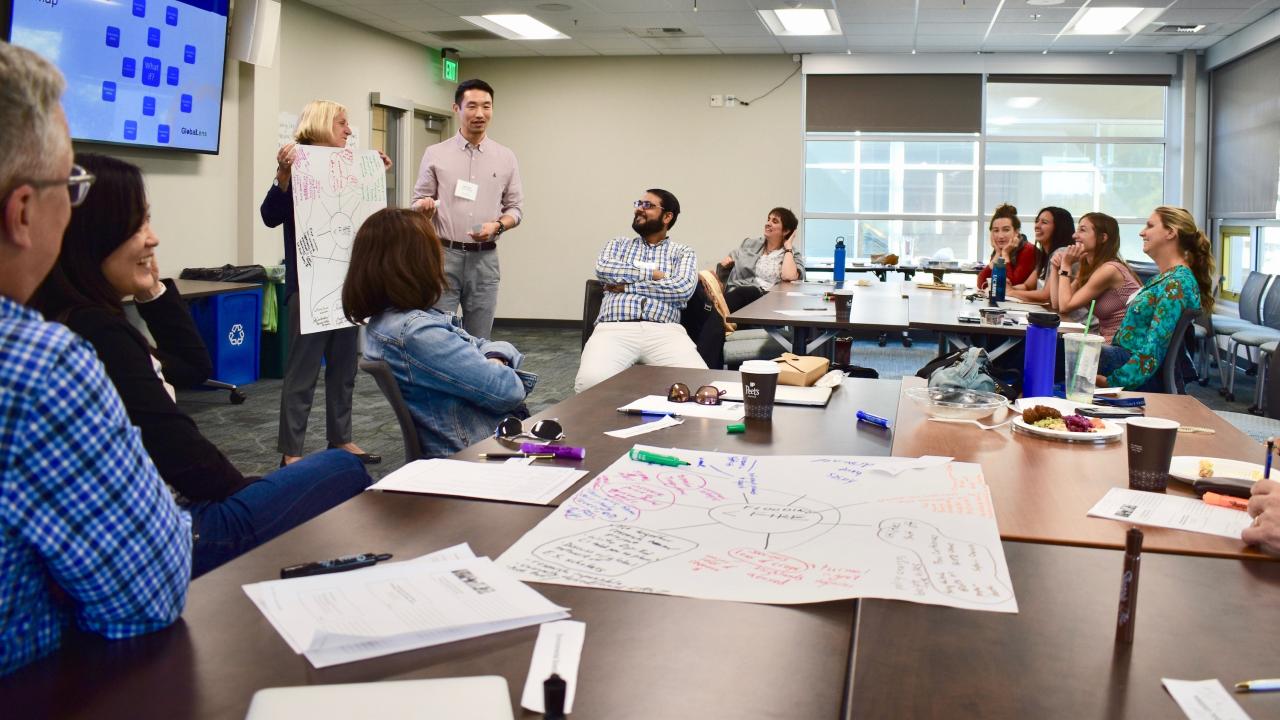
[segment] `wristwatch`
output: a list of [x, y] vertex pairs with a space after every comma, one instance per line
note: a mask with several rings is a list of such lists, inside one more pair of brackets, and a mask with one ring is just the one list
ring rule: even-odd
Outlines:
[[503, 225], [500, 219], [499, 220], [495, 220], [495, 222], [498, 226], [498, 229], [494, 232], [492, 237], [496, 237], [500, 235], [508, 229]]
[[1069, 270], [1064, 269], [1060, 269], [1059, 274], [1062, 277], [1072, 278]]

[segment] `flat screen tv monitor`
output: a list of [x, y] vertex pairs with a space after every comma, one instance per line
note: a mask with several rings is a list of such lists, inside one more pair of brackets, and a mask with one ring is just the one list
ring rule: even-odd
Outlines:
[[73, 140], [210, 153], [219, 151], [224, 66], [227, 40], [229, 0], [9, 0], [10, 9], [7, 37], [11, 43], [31, 49], [52, 61], [66, 77], [67, 87], [63, 101]]

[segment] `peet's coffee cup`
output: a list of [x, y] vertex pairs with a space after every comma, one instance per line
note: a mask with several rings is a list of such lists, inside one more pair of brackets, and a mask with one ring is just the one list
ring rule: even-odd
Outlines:
[[747, 419], [764, 420], [771, 420], [780, 369], [776, 362], [764, 360], [750, 360], [742, 363], [740, 367], [745, 413]]
[[1126, 442], [1128, 457], [1129, 489], [1162, 492], [1167, 490], [1170, 464], [1180, 423], [1168, 419], [1148, 417], [1134, 417], [1126, 419]]
[[839, 321], [846, 321], [849, 319], [852, 299], [852, 291], [848, 290], [837, 290], [832, 293], [832, 297], [834, 304], [836, 319]]

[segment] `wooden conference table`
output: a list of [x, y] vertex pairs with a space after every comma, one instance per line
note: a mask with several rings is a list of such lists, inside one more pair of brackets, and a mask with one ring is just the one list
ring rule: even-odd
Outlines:
[[[1108, 656], [1121, 561], [1118, 551], [1005, 542], [1021, 614], [1002, 615], [875, 600], [782, 606], [721, 602], [540, 584], [534, 586], [588, 625], [574, 716], [580, 718], [784, 718], [1024, 716], [1028, 707], [1047, 717], [1080, 717], [1081, 701], [1049, 703], [1085, 687], [1125, 717], [1168, 716], [1176, 710], [1151, 687], [1161, 676], [1242, 678], [1268, 674], [1262, 660], [1272, 652], [1268, 595], [1280, 587], [1280, 563], [1153, 555], [1141, 587], [1139, 634], [1127, 673], [1097, 671]], [[550, 512], [548, 508], [442, 497], [367, 493], [192, 582], [184, 618], [167, 630], [121, 642], [77, 634], [56, 653], [0, 680], [0, 706], [16, 717], [242, 718], [254, 692], [265, 687], [492, 674], [505, 676], [517, 709], [538, 629], [529, 628], [318, 670], [290, 650], [239, 586], [276, 577], [281, 566], [358, 552], [390, 552], [405, 559], [465, 541], [479, 554], [496, 557]], [[899, 400], [898, 381], [852, 380], [837, 392], [829, 408], [777, 407], [771, 429], [726, 436], [723, 422], [686, 417], [683, 425], [637, 437], [634, 442], [769, 454], [901, 454], [912, 444], [983, 461], [1001, 523], [1019, 527], [1000, 507], [1019, 500], [995, 458], [1001, 438], [947, 435], [958, 428], [921, 426]], [[589, 447], [582, 467], [599, 471], [631, 445], [600, 433], [644, 421], [613, 409], [644, 394], [660, 394], [676, 378], [691, 385], [737, 377], [734, 372], [636, 367], [536, 417], [560, 417], [573, 443]], [[1040, 462], [1069, 466], [1108, 449], [1072, 447], [1062, 453], [1039, 449]], [[892, 434], [853, 423], [855, 407], [896, 419]], [[1183, 543], [1162, 539], [1173, 551], [1229, 553], [1211, 537]], [[1070, 523], [1052, 517], [1053, 504], [1025, 506], [1067, 534]], [[1224, 426], [1213, 453], [1227, 456], [1240, 446]], [[1124, 470], [1102, 463], [1097, 468], [1119, 486]], [[1075, 505], [1059, 503], [1061, 515], [1082, 515]], [[1008, 447], [1004, 452], [1025, 459], [1033, 450]], [[497, 447], [488, 440], [458, 457]], [[1109, 531], [1099, 531], [1097, 545], [1111, 545]], [[1192, 409], [1170, 405], [1174, 417]]]

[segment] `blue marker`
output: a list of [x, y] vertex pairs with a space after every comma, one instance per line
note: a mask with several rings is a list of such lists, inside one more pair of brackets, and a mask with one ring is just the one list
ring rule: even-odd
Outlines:
[[890, 424], [887, 419], [868, 413], [859, 409], [856, 413], [857, 420], [860, 422], [866, 422], [885, 429], [890, 429]]

